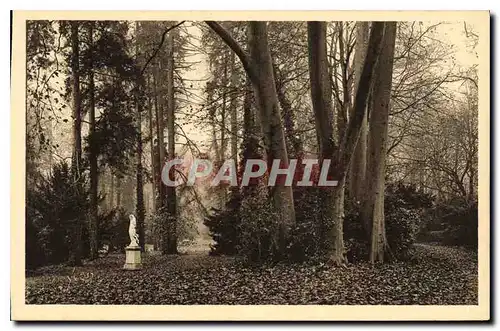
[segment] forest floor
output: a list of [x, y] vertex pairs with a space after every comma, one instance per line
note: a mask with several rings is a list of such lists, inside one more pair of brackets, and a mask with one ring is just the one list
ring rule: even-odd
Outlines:
[[344, 267], [305, 264], [252, 267], [245, 266], [235, 258], [208, 256], [206, 250], [199, 247], [184, 250], [183, 254], [175, 256], [163, 256], [155, 254], [143, 255], [143, 269], [139, 271], [126, 271], [122, 269], [125, 258], [123, 254], [111, 254], [104, 258], [86, 263], [83, 267], [52, 266], [42, 268], [26, 279], [26, 304], [234, 304], [327, 304], [336, 305], [377, 304], [409, 305], [413, 304], [434, 305], [477, 305], [477, 254], [458, 248], [418, 244], [416, 248], [416, 256], [410, 261], [389, 263], [372, 267], [367, 263], [349, 264]]

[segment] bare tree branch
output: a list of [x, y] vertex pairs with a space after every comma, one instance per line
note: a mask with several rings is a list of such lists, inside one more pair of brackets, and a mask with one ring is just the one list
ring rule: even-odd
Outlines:
[[257, 76], [257, 73], [256, 73], [249, 55], [245, 52], [241, 46], [232, 36], [228, 31], [215, 21], [205, 21], [208, 26], [232, 49], [241, 61], [244, 68], [247, 73], [253, 82]]
[[141, 69], [140, 74], [142, 76], [147, 68], [147, 67], [157, 54], [161, 48], [165, 40], [166, 34], [170, 31], [178, 27], [187, 21], [181, 21], [181, 22], [168, 28], [163, 32], [160, 43], [159, 44], [145, 64], [143, 68]]

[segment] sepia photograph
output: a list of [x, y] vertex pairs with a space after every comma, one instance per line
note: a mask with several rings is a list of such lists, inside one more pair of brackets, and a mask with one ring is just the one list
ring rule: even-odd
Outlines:
[[13, 164], [20, 172], [13, 176], [12, 253], [13, 319], [214, 320], [390, 320], [486, 320], [490, 319], [489, 112], [489, 12], [278, 12], [55, 12], [17, 11], [13, 13], [12, 98]]

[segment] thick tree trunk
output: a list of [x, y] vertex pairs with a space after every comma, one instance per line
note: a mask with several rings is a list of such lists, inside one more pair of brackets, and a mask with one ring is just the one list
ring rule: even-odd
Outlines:
[[[334, 155], [337, 150], [334, 140], [333, 131], [334, 125], [331, 92], [331, 84], [327, 59], [326, 32], [326, 22], [308, 22], [309, 67], [311, 86], [311, 96], [318, 138], [320, 154], [320, 164], [326, 159], [331, 160], [336, 159]], [[343, 183], [338, 187], [331, 187], [325, 188], [325, 197], [328, 202], [323, 207], [323, 213], [329, 217], [333, 224], [331, 233], [328, 239], [330, 250], [330, 257], [332, 261], [337, 264], [344, 262], [343, 234], [342, 230], [343, 198]], [[335, 176], [334, 167], [330, 167], [330, 170], [328, 174], [330, 179]]]
[[[170, 32], [168, 40], [167, 65], [167, 113], [168, 151], [168, 159], [175, 159], [175, 105], [174, 82], [174, 52], [173, 54], [174, 41], [173, 34]], [[167, 204], [167, 208], [171, 218], [169, 218], [170, 222], [168, 226], [167, 245], [166, 250], [167, 254], [177, 254], [177, 200], [175, 187], [166, 187]], [[171, 179], [175, 176], [174, 170], [172, 167], [170, 174]]]
[[[268, 45], [267, 36], [267, 22], [249, 22], [249, 42], [250, 56], [254, 65], [254, 69], [257, 74], [252, 80], [259, 110], [261, 127], [263, 134], [268, 163], [279, 158], [282, 168], [288, 168], [289, 164], [283, 127], [281, 119], [281, 114], [276, 89], [271, 56]], [[281, 221], [280, 228], [277, 235], [278, 243], [278, 251], [284, 255], [286, 247], [290, 226], [295, 223], [295, 212], [292, 188], [278, 181], [271, 192], [273, 201], [277, 211], [281, 214]]]
[[95, 137], [96, 122], [95, 117], [95, 88], [93, 68], [93, 29], [93, 22], [89, 22], [88, 30], [91, 52], [90, 50], [89, 69], [89, 138], [89, 145], [90, 183], [90, 206], [89, 229], [89, 238], [90, 254], [89, 258], [92, 260], [98, 257], [98, 188], [97, 148], [96, 144], [94, 143]]
[[358, 88], [356, 92], [355, 100], [353, 105], [354, 111], [350, 120], [341, 144], [339, 154], [339, 159], [336, 166], [336, 170], [339, 182], [345, 179], [352, 157], [355, 148], [359, 137], [359, 133], [366, 111], [369, 94], [372, 84], [374, 68], [378, 59], [382, 42], [384, 31], [384, 22], [373, 22], [366, 56], [363, 65]]
[[279, 72], [274, 64], [273, 65], [276, 83], [276, 87], [278, 99], [281, 107], [283, 119], [284, 129], [287, 146], [289, 157], [293, 158], [297, 158], [303, 155], [303, 146], [302, 142], [300, 138], [296, 133], [295, 128], [295, 118], [291, 103], [287, 96], [283, 85], [279, 81]]
[[[268, 162], [278, 158], [283, 168], [289, 166], [285, 139], [276, 89], [271, 56], [269, 49], [267, 37], [267, 22], [248, 22], [248, 41], [250, 54], [247, 54], [228, 32], [218, 24], [214, 22], [206, 22], [239, 57], [252, 83], [259, 111], [259, 120], [261, 125]], [[295, 213], [292, 188], [278, 182], [271, 192], [274, 206], [281, 216], [279, 228], [276, 234], [277, 250], [284, 257], [290, 228], [295, 222]]]
[[384, 205], [385, 178], [388, 131], [389, 107], [391, 92], [395, 42], [396, 36], [396, 22], [386, 23], [383, 46], [378, 64], [375, 71], [375, 83], [373, 87], [373, 110], [370, 116], [370, 123], [367, 165], [367, 178], [366, 197], [363, 207], [362, 216], [366, 222], [370, 222], [372, 226], [370, 239], [371, 243], [370, 248], [370, 262], [374, 263], [378, 261], [383, 263], [384, 257], [384, 252], [387, 247], [385, 232]]
[[[360, 132], [358, 142], [356, 146], [350, 168], [349, 177], [349, 197], [354, 199], [357, 201], [362, 201], [362, 195], [364, 191], [366, 166], [367, 131], [367, 114], [365, 114], [360, 128]], [[369, 22], [356, 22], [356, 41], [354, 63], [354, 92], [358, 89], [363, 63], [366, 56], [369, 33]], [[351, 107], [351, 117], [354, 109]]]
[[[243, 105], [243, 133], [242, 152], [239, 170], [240, 178], [245, 168], [247, 160], [252, 159], [261, 159], [262, 157], [259, 152], [259, 144], [258, 129], [256, 125], [254, 106], [253, 98], [252, 85], [247, 76], [245, 88], [245, 93]], [[249, 185], [242, 188], [241, 192], [242, 196], [249, 196], [255, 189], [255, 185]]]
[[[71, 60], [72, 82], [73, 129], [73, 142], [72, 165], [72, 173], [75, 184], [75, 190], [80, 184], [81, 179], [82, 163], [81, 128], [81, 106], [79, 60], [79, 21], [71, 21], [71, 38], [72, 56]], [[81, 241], [82, 237], [82, 228], [83, 224], [81, 217], [76, 216], [72, 237], [71, 249], [69, 261], [69, 265], [82, 265], [81, 254], [82, 245]]]
[[328, 69], [326, 43], [326, 24], [319, 22], [308, 22], [309, 59], [311, 83], [311, 92], [316, 120], [316, 124], [320, 147], [320, 155], [322, 159], [332, 159], [332, 163], [329, 169], [329, 175], [338, 180], [338, 185], [332, 189], [327, 191], [327, 199], [333, 202], [326, 211], [332, 218], [332, 224], [330, 236], [330, 261], [335, 264], [340, 264], [345, 261], [343, 239], [343, 210], [345, 177], [351, 160], [351, 156], [356, 144], [364, 115], [372, 78], [373, 68], [376, 63], [383, 34], [383, 23], [374, 23], [374, 28], [370, 39], [369, 48], [363, 66], [359, 87], [356, 93], [353, 115], [340, 146], [336, 147], [333, 138], [333, 112], [330, 91], [330, 81], [328, 75]]

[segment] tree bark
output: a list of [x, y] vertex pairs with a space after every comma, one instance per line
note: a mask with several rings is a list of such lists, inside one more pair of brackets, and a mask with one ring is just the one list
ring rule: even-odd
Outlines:
[[121, 208], [122, 200], [121, 202], [122, 193], [121, 195], [122, 185], [122, 181], [123, 179], [119, 173], [115, 178], [115, 183], [116, 183], [115, 187], [116, 197], [116, 206], [117, 208]]
[[158, 209], [161, 209], [165, 204], [165, 196], [166, 198], [165, 186], [161, 180], [161, 176], [163, 164], [165, 160], [164, 133], [164, 119], [162, 98], [158, 98], [158, 83], [157, 76], [160, 71], [158, 67], [161, 63], [160, 61], [155, 68], [153, 75], [153, 85], [154, 101], [156, 121], [157, 145], [157, 151], [155, 154], [155, 163], [156, 167], [155, 180], [158, 185], [158, 194], [156, 198], [157, 203], [156, 204]]
[[[79, 21], [71, 21], [71, 40], [72, 56], [71, 60], [72, 82], [73, 129], [73, 142], [72, 165], [72, 173], [75, 183], [75, 190], [77, 190], [82, 179], [81, 175], [82, 157], [81, 134], [81, 106], [80, 83], [79, 54]], [[73, 231], [72, 246], [69, 262], [70, 265], [81, 265], [82, 231], [82, 221], [79, 215], [75, 218], [75, 223]]]
[[[327, 57], [326, 34], [326, 22], [308, 22], [309, 69], [311, 86], [311, 97], [313, 108], [319, 145], [320, 161], [321, 165], [324, 159], [334, 160], [334, 154], [337, 150], [334, 140], [333, 131], [334, 126], [332, 100], [331, 95], [331, 87]], [[337, 224], [341, 218], [343, 203], [343, 189], [340, 190], [335, 187], [327, 187], [324, 192], [326, 201], [330, 202], [323, 206], [323, 213], [329, 217], [333, 224], [331, 234], [328, 239], [330, 248], [330, 259], [336, 264], [344, 262], [344, 255], [342, 227]], [[330, 167], [328, 175], [330, 179], [335, 175], [333, 167]]]
[[[167, 119], [168, 157], [170, 160], [175, 158], [175, 105], [174, 82], [174, 52], [173, 54], [174, 40], [173, 35], [171, 32], [168, 37], [167, 66]], [[175, 187], [170, 187], [166, 187], [167, 207], [170, 217], [170, 223], [168, 227], [167, 245], [166, 249], [168, 254], [177, 254], [177, 200]], [[171, 179], [175, 176], [174, 170], [172, 167], [170, 174]]]
[[[235, 56], [233, 52], [231, 54], [231, 75], [230, 84], [231, 88], [230, 111], [230, 121], [231, 141], [230, 139], [231, 147], [231, 157], [234, 161], [234, 165], [238, 165], [238, 128], [237, 113], [238, 101], [236, 93], [238, 86], [238, 74], [236, 68], [235, 60]], [[231, 192], [231, 196], [233, 199], [239, 195], [239, 191], [238, 186], [231, 186], [230, 190]]]
[[280, 83], [279, 72], [275, 65], [273, 65], [276, 83], [276, 87], [278, 99], [281, 107], [284, 127], [285, 137], [287, 144], [287, 150], [289, 155], [293, 158], [297, 158], [303, 155], [303, 146], [302, 142], [300, 138], [296, 133], [295, 128], [295, 117], [293, 108], [291, 103], [286, 94], [286, 92], [282, 83]]
[[[137, 76], [135, 96], [136, 108], [137, 145], [136, 166], [136, 208], [137, 227], [139, 238], [139, 244], [144, 252], [145, 244], [145, 231], [144, 226], [145, 214], [144, 201], [142, 157], [143, 153], [142, 132], [142, 106], [143, 78], [141, 73]], [[138, 35], [139, 27], [139, 22], [136, 21], [136, 57], [138, 53], [139, 36]], [[139, 58], [135, 58], [137, 63], [139, 63]]]
[[[367, 114], [365, 114], [360, 128], [360, 132], [358, 142], [354, 151], [353, 160], [350, 167], [349, 178], [349, 197], [354, 199], [357, 201], [362, 201], [362, 195], [364, 191], [366, 167], [367, 132]], [[356, 40], [354, 64], [354, 92], [358, 89], [364, 59], [366, 55], [369, 33], [369, 26], [368, 22], [356, 22]], [[355, 108], [351, 108], [351, 115]]]
[[90, 20], [88, 27], [90, 49], [89, 68], [89, 138], [89, 145], [90, 183], [90, 206], [89, 229], [89, 238], [90, 254], [89, 258], [92, 260], [98, 258], [98, 178], [97, 155], [97, 147], [95, 143], [96, 120], [95, 117], [95, 88], [93, 68], [93, 40], [94, 22]]
[[[287, 168], [289, 164], [284, 133], [274, 77], [271, 55], [269, 49], [267, 38], [267, 22], [249, 22], [249, 46], [250, 54], [256, 75], [252, 82], [259, 110], [261, 127], [263, 134], [268, 163], [276, 159], [280, 160], [281, 167]], [[292, 188], [278, 181], [271, 192], [274, 205], [281, 216], [281, 220], [277, 234], [278, 252], [284, 256], [286, 247], [290, 226], [295, 223], [295, 212]]]
[[[155, 148], [154, 141], [154, 134], [155, 130], [152, 107], [153, 108], [151, 95], [149, 95], [147, 103], [148, 110], [149, 130], [150, 143], [151, 161], [151, 173], [152, 195], [153, 199], [152, 200], [152, 210], [151, 214], [157, 211], [157, 198], [156, 200], [157, 192], [157, 184], [156, 186], [157, 174], [158, 172], [156, 168]], [[151, 88], [149, 77], [147, 83], [149, 91]]]
[[110, 192], [109, 203], [108, 205], [110, 210], [111, 210], [115, 207], [115, 203], [114, 196], [115, 198], [114, 190], [115, 182], [114, 184], [114, 179], [115, 177], [111, 169], [110, 170]]
[[384, 31], [384, 22], [373, 22], [369, 40], [367, 53], [363, 64], [363, 68], [360, 76], [360, 80], [353, 105], [354, 111], [341, 143], [339, 153], [339, 159], [337, 163], [336, 170], [339, 182], [345, 179], [352, 157], [355, 148], [359, 137], [359, 133], [366, 110], [367, 103], [373, 79], [373, 72], [378, 59], [382, 42]]
[[[248, 38], [249, 54], [247, 54], [228, 32], [216, 22], [206, 22], [238, 56], [252, 83], [259, 111], [259, 117], [268, 163], [275, 159], [280, 159], [281, 168], [289, 167], [287, 150], [277, 95], [271, 55], [269, 49], [267, 35], [267, 22], [261, 21], [257, 22], [253, 21], [248, 23]], [[277, 243], [277, 254], [284, 257], [290, 228], [295, 222], [295, 212], [292, 188], [278, 181], [271, 191], [271, 195], [274, 207], [280, 215], [280, 222], [275, 237]]]
[[396, 33], [396, 22], [386, 22], [383, 46], [378, 64], [375, 71], [375, 83], [373, 87], [373, 110], [370, 116], [370, 123], [367, 164], [367, 178], [366, 197], [363, 208], [362, 215], [365, 221], [371, 223], [370, 250], [370, 255], [369, 259], [371, 263], [379, 262], [383, 262], [384, 258], [384, 252], [387, 247], [385, 232], [384, 205], [385, 178], [388, 131], [389, 110], [390, 102]]
[[359, 134], [360, 127], [364, 116], [368, 95], [372, 81], [373, 69], [378, 57], [383, 34], [384, 23], [375, 23], [370, 38], [368, 51], [364, 60], [360, 83], [356, 93], [353, 115], [339, 147], [335, 146], [333, 135], [333, 113], [330, 89], [330, 81], [328, 75], [328, 68], [326, 44], [326, 24], [319, 22], [308, 22], [309, 59], [311, 83], [311, 93], [318, 131], [320, 147], [320, 158], [325, 159], [332, 159], [328, 174], [338, 180], [338, 185], [327, 191], [327, 198], [332, 202], [331, 206], [326, 206], [328, 214], [332, 216], [332, 222], [329, 245], [331, 263], [340, 264], [345, 261], [343, 239], [343, 219], [344, 187], [346, 174]]
[[238, 164], [238, 135], [237, 114], [237, 110], [238, 102], [237, 98], [236, 93], [238, 82], [238, 77], [236, 69], [234, 53], [231, 53], [231, 70], [230, 89], [231, 93], [230, 104], [230, 121], [231, 141], [230, 139], [231, 147], [231, 158], [235, 160], [235, 164]]

